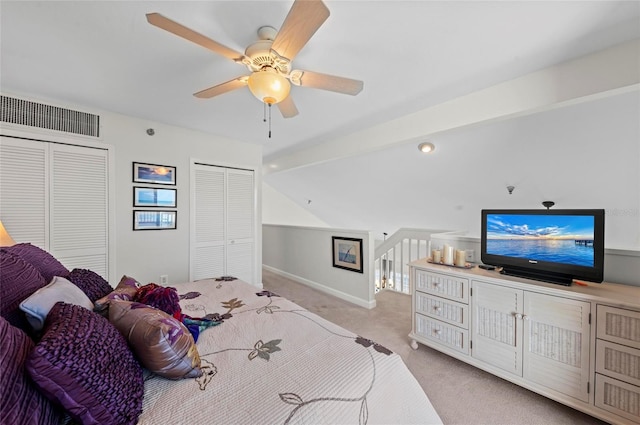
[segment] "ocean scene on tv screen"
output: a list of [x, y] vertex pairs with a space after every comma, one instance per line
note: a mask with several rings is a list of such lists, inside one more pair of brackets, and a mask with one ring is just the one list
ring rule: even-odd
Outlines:
[[594, 220], [593, 216], [569, 215], [514, 215], [488, 214], [487, 219], [487, 253], [533, 260], [592, 267], [594, 266], [594, 250], [593, 246], [594, 232]]

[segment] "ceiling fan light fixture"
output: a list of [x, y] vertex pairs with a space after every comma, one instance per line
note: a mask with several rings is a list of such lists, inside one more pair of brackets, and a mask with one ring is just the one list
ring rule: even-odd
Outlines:
[[268, 104], [277, 104], [286, 98], [289, 94], [291, 86], [287, 78], [281, 75], [273, 69], [265, 66], [262, 70], [254, 72], [248, 77], [248, 86], [252, 94], [261, 101]]

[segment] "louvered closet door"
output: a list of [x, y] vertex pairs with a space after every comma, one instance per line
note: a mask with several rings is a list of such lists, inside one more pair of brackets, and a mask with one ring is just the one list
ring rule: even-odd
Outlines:
[[48, 249], [48, 217], [49, 211], [47, 186], [49, 179], [48, 144], [42, 142], [18, 139], [0, 136], [0, 218], [7, 230], [17, 242], [28, 242], [44, 249]]
[[194, 164], [193, 184], [194, 188], [192, 227], [191, 232], [191, 280], [196, 280], [228, 275], [253, 283], [254, 279], [254, 222], [255, 218], [254, 185], [253, 171], [224, 168], [200, 164]]
[[1, 137], [0, 142], [0, 217], [8, 230], [17, 242], [29, 242], [48, 251], [69, 269], [78, 268], [91, 269], [108, 280], [108, 216], [109, 212], [108, 197], [108, 150], [68, 145], [47, 142]]
[[231, 275], [250, 283], [254, 283], [254, 264], [253, 257], [254, 247], [254, 180], [253, 171], [228, 169], [227, 174], [227, 274]]
[[192, 244], [191, 253], [191, 280], [198, 280], [225, 275], [225, 242], [226, 238], [225, 231], [225, 169], [217, 167], [195, 164], [194, 177], [193, 207], [194, 215], [192, 222], [191, 235]]
[[52, 175], [50, 200], [51, 206], [51, 235], [50, 252], [68, 268], [84, 268], [92, 270], [104, 277], [108, 276], [108, 186], [108, 158], [106, 150], [65, 145], [51, 144], [50, 166]]

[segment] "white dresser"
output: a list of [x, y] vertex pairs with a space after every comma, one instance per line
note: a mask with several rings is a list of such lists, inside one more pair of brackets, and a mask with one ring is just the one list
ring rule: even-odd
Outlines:
[[413, 303], [412, 348], [421, 343], [557, 401], [609, 422], [617, 424], [640, 424], [640, 287], [607, 283], [568, 287], [501, 275], [497, 272], [478, 269], [464, 269], [431, 264], [422, 259], [410, 264]]

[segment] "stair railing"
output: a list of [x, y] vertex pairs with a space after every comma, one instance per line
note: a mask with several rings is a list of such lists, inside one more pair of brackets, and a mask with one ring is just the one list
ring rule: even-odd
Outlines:
[[384, 233], [384, 240], [375, 249], [375, 283], [376, 293], [383, 290], [390, 290], [407, 294], [411, 294], [408, 263], [429, 256], [429, 250], [431, 235], [448, 232], [450, 230], [434, 229], [423, 229], [401, 228], [387, 239]]

